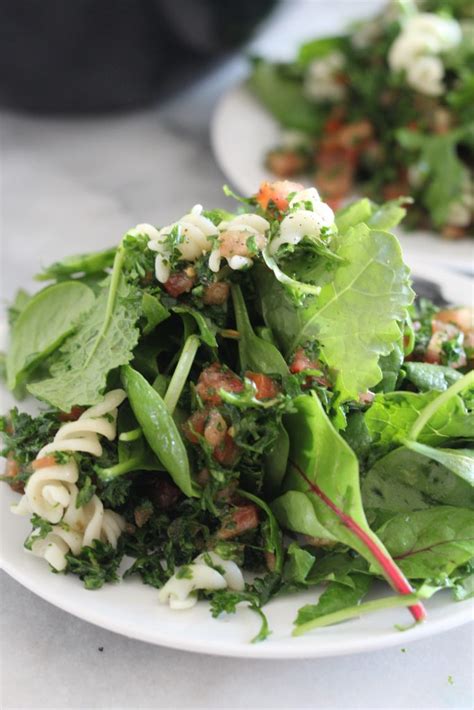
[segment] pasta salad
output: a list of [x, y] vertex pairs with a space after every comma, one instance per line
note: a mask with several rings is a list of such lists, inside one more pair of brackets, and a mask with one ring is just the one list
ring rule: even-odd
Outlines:
[[[235, 612], [240, 603], [248, 604], [262, 619], [257, 641], [271, 633], [263, 609], [273, 597], [325, 585], [322, 595], [296, 613], [294, 635], [385, 607], [407, 607], [417, 623], [425, 620], [424, 598], [449, 587], [457, 601], [472, 595], [474, 478], [473, 447], [473, 311], [464, 307], [441, 307], [415, 296], [398, 241], [390, 232], [406, 212], [395, 200], [380, 206], [365, 198], [335, 213], [314, 188], [286, 182], [264, 183], [251, 198], [240, 198], [235, 213], [198, 206], [169, 226], [138, 225], [126, 233], [116, 248], [69, 257], [46, 268], [36, 277], [47, 285], [32, 296], [21, 289], [9, 309], [11, 336], [5, 365], [7, 386], [20, 398], [28, 393], [42, 404], [35, 418], [15, 408], [1, 419], [6, 465], [3, 480], [20, 495], [11, 512], [31, 518], [32, 531], [25, 543], [26, 551], [45, 560], [53, 572], [77, 575], [89, 590], [131, 575], [158, 589], [157, 602], [181, 611], [206, 598], [214, 617]], [[376, 580], [386, 580], [387, 595], [364, 602]]]

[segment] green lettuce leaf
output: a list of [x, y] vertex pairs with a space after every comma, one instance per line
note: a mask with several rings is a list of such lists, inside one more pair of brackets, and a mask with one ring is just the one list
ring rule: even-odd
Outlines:
[[[109, 287], [104, 287], [99, 295], [93, 308], [82, 317], [75, 333], [67, 339], [58, 352], [58, 356], [51, 368], [49, 377], [28, 386], [28, 390], [36, 397], [63, 411], [70, 411], [74, 405], [93, 405], [101, 399], [109, 372], [132, 359], [133, 350], [138, 341], [139, 332], [136, 323], [141, 312], [141, 303], [134, 289], [120, 277], [112, 311], [110, 310]], [[104, 331], [104, 322], [108, 325]]]
[[322, 357], [336, 373], [336, 387], [342, 400], [355, 399], [362, 392], [375, 385], [383, 378], [378, 359], [390, 353], [402, 334], [398, 323], [406, 319], [406, 309], [413, 299], [408, 269], [403, 262], [399, 243], [393, 235], [383, 232], [370, 230], [365, 224], [360, 224], [338, 240], [337, 253], [344, 261], [336, 265], [329, 281], [322, 286], [319, 296], [306, 298], [303, 308], [295, 306], [275, 279], [259, 279], [257, 284], [265, 320], [288, 356], [300, 345], [316, 339], [321, 345]]

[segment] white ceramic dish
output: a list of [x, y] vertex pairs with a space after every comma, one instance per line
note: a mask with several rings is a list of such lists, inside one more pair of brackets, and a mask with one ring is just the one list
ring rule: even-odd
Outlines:
[[[277, 123], [245, 86], [241, 84], [230, 89], [221, 99], [216, 108], [211, 125], [211, 137], [214, 154], [223, 173], [235, 189], [244, 195], [254, 194], [261, 181], [276, 179], [264, 166], [264, 159], [267, 151], [279, 144], [281, 131]], [[426, 231], [418, 231], [406, 233], [399, 229], [398, 235], [408, 255], [420, 255], [426, 260], [439, 263], [467, 273], [474, 271], [474, 240], [468, 238], [455, 242], [444, 240], [434, 233]]]
[[[0, 485], [0, 549], [2, 566], [8, 574], [36, 594], [63, 610], [106, 629], [137, 639], [177, 649], [226, 656], [264, 658], [302, 658], [334, 656], [369, 651], [410, 642], [458, 626], [473, 619], [473, 604], [469, 601], [455, 604], [448, 593], [440, 593], [427, 603], [430, 620], [401, 634], [394, 624], [410, 622], [407, 610], [389, 610], [331, 627], [318, 630], [299, 638], [291, 638], [292, 623], [298, 607], [316, 599], [316, 591], [279, 599], [270, 603], [266, 610], [273, 633], [267, 641], [257, 644], [248, 643], [258, 630], [258, 621], [254, 613], [242, 606], [235, 615], [213, 620], [204, 601], [191, 610], [176, 612], [158, 603], [157, 591], [134, 580], [128, 580], [116, 585], [108, 585], [98, 591], [86, 591], [76, 577], [50, 573], [44, 561], [24, 551], [23, 543], [30, 529], [28, 520], [10, 514], [8, 506], [18, 498], [6, 485]], [[466, 304], [472, 296], [472, 282], [467, 278], [412, 259], [411, 265], [415, 273], [441, 285], [446, 300]], [[2, 412], [13, 405], [12, 397], [3, 390], [1, 406]], [[379, 594], [388, 594], [388, 588], [380, 584]]]

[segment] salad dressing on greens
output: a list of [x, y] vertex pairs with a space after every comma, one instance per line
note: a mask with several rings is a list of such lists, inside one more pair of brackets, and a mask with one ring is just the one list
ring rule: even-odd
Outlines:
[[[20, 496], [12, 512], [31, 517], [32, 531], [24, 547], [48, 562], [53, 571], [77, 575], [89, 590], [118, 580], [118, 567], [125, 556], [128, 562], [126, 573], [160, 590], [157, 601], [179, 610], [207, 599], [213, 616], [235, 612], [241, 602], [251, 606], [262, 623], [255, 642], [269, 636], [264, 606], [277, 595], [292, 594], [295, 600], [295, 635], [379, 609], [405, 606], [418, 623], [426, 618], [424, 599], [447, 588], [458, 601], [473, 594], [474, 509], [474, 392], [472, 311], [464, 306], [441, 308], [415, 296], [399, 243], [390, 231], [406, 214], [398, 200], [379, 205], [365, 198], [334, 213], [314, 189], [286, 181], [262, 184], [255, 196], [240, 199], [235, 213], [198, 207], [167, 228], [143, 223], [128, 231], [116, 249], [67, 258], [46, 268], [37, 278], [48, 285], [33, 296], [21, 290], [9, 310], [11, 337], [6, 362], [6, 382], [19, 399], [30, 393], [41, 402], [36, 418], [15, 409], [1, 419], [6, 466], [3, 478]], [[298, 593], [314, 587], [315, 602], [298, 609]], [[377, 580], [385, 583], [384, 597], [365, 600]]]

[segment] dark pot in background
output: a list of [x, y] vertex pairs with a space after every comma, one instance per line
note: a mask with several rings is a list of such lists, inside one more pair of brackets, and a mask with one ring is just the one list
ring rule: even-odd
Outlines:
[[90, 112], [135, 107], [179, 87], [218, 58], [246, 41], [260, 20], [266, 16], [278, 0], [0, 0], [0, 101], [2, 105], [31, 111], [54, 112]]

